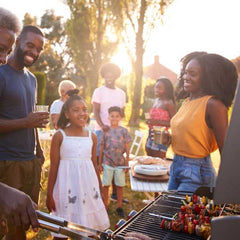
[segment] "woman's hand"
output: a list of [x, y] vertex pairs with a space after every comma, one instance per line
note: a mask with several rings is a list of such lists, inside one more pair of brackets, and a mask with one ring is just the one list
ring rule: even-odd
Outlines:
[[167, 146], [171, 144], [171, 136], [169, 132], [167, 131], [165, 131], [163, 137], [163, 145], [166, 145]]

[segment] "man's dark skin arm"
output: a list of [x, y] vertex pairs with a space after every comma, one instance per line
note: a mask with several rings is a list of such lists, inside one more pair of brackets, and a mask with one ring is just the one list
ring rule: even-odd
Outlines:
[[0, 119], [0, 134], [2, 133], [6, 133], [15, 131], [20, 129], [29, 128], [35, 128], [36, 133], [36, 155], [37, 157], [42, 159], [42, 163], [44, 163], [45, 157], [44, 159], [43, 151], [42, 151], [39, 139], [37, 130], [36, 128], [39, 127], [43, 127], [48, 123], [49, 119], [49, 113], [43, 112], [35, 112], [37, 113], [30, 112], [27, 117], [19, 119], [9, 120], [11, 119]]
[[42, 164], [44, 163], [45, 159], [42, 148], [41, 149], [40, 139], [39, 141], [39, 136], [37, 128], [35, 128], [36, 144], [36, 157], [41, 159], [42, 160]]
[[33, 202], [32, 201], [29, 196], [22, 192], [18, 190], [8, 186], [2, 183], [0, 183], [0, 211], [1, 215], [5, 217], [9, 223], [11, 223], [17, 227], [21, 226], [26, 230], [32, 225], [34, 231], [37, 231], [39, 225], [36, 213], [35, 214], [35, 209], [37, 209], [37, 205]]
[[48, 123], [49, 119], [49, 113], [43, 112], [35, 112], [37, 113], [30, 112], [25, 118], [17, 119], [12, 119], [14, 120], [8, 119], [0, 119], [0, 133], [5, 133], [10, 132], [21, 129], [28, 128], [41, 128], [45, 126]]

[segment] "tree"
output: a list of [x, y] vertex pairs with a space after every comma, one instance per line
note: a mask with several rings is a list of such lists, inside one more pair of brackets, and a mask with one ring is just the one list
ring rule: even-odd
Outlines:
[[35, 66], [45, 71], [50, 81], [54, 83], [54, 88], [64, 77], [66, 72], [67, 64], [64, 59], [66, 55], [66, 46], [65, 25], [62, 21], [62, 16], [56, 16], [53, 10], [46, 10], [44, 14], [41, 18], [40, 28], [44, 31], [46, 41], [43, 54], [41, 55], [39, 64]]
[[89, 104], [94, 89], [98, 86], [99, 74], [98, 76], [99, 69], [103, 63], [108, 61], [117, 47], [118, 43], [118, 39], [112, 39], [116, 32], [114, 32], [113, 26], [118, 26], [117, 30], [121, 29], [119, 25], [120, 21], [115, 12], [119, 7], [119, 1], [115, 0], [66, 0], [71, 12], [71, 16], [66, 25], [66, 32], [69, 38], [68, 45], [70, 49], [70, 53], [74, 61], [75, 66], [80, 70], [83, 75], [82, 77], [86, 80], [85, 97]]
[[33, 72], [33, 73], [35, 76], [37, 80], [37, 87], [38, 85], [37, 92], [37, 104], [42, 105], [46, 104], [45, 103], [46, 91], [46, 75], [42, 72]]
[[[133, 89], [129, 89], [132, 93], [132, 110], [129, 122], [129, 125], [138, 125], [139, 123], [140, 110], [142, 93], [142, 86], [143, 64], [143, 57], [148, 37], [151, 31], [164, 13], [169, 4], [171, 4], [173, 0], [121, 0], [122, 6], [121, 10], [123, 17], [124, 30], [122, 38], [125, 43], [126, 48], [131, 60], [134, 73], [134, 83], [132, 83]], [[136, 36], [133, 41], [132, 36]]]
[[26, 25], [32, 25], [37, 26], [37, 17], [35, 16], [36, 17], [32, 17], [29, 13], [25, 13], [23, 21], [23, 25], [25, 26]]

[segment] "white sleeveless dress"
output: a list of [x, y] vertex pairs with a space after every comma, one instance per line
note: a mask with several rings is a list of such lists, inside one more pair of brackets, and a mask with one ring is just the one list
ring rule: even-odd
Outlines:
[[[60, 130], [63, 136], [63, 140], [60, 149], [60, 159], [58, 172], [53, 192], [53, 196], [56, 204], [56, 211], [51, 214], [75, 223], [102, 231], [106, 229], [110, 226], [108, 216], [100, 194], [98, 179], [91, 159], [92, 151], [92, 139], [90, 130], [89, 132], [89, 136], [85, 137], [67, 136], [63, 130]], [[59, 237], [65, 237], [62, 235], [53, 233], [52, 235]]]

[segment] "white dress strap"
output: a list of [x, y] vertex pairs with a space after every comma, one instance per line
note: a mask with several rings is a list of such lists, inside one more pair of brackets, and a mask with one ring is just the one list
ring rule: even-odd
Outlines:
[[66, 136], [66, 135], [63, 129], [59, 129], [58, 132], [59, 130], [62, 134], [64, 139]]
[[88, 134], [91, 141], [92, 139], [92, 132], [88, 130]]

